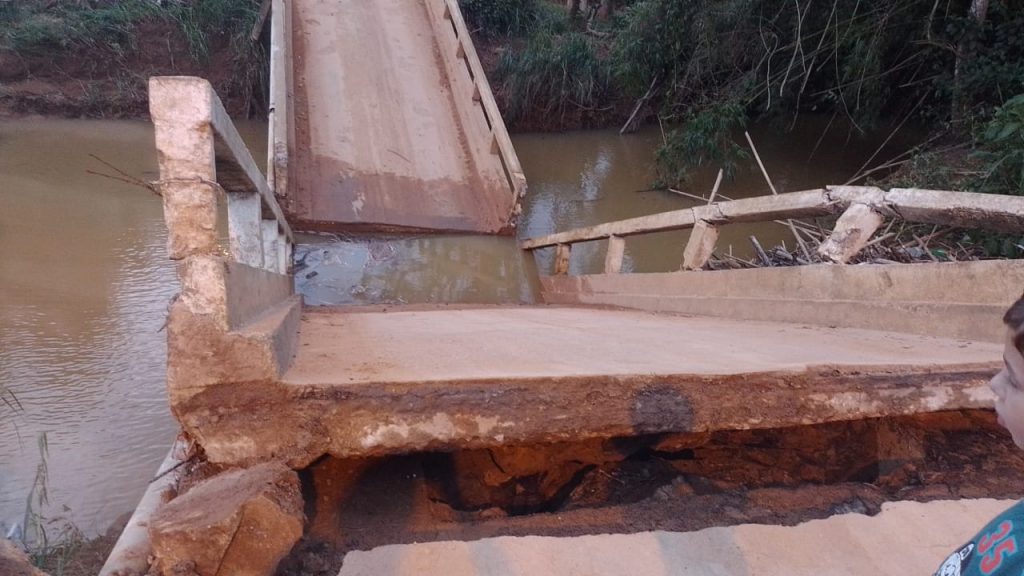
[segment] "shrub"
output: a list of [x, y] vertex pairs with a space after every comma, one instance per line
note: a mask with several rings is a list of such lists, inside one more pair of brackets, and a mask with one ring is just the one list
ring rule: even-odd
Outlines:
[[499, 89], [506, 103], [506, 114], [512, 121], [538, 111], [547, 116], [558, 114], [561, 118], [568, 110], [597, 108], [608, 97], [610, 77], [606, 64], [599, 59], [593, 41], [584, 35], [575, 32], [559, 36], [539, 32], [533, 36], [522, 50], [509, 50], [503, 56], [497, 71]]
[[537, 4], [545, 0], [460, 0], [460, 6], [470, 28], [475, 32], [487, 37], [519, 34], [528, 30], [537, 20], [541, 9]]
[[975, 156], [985, 163], [984, 175], [979, 187], [983, 190], [1007, 194], [1024, 195], [1024, 94], [1020, 94], [1008, 100], [998, 109], [978, 137], [980, 148]]
[[720, 166], [729, 178], [734, 175], [738, 162], [749, 157], [745, 150], [734, 141], [733, 135], [744, 127], [747, 117], [742, 106], [734, 101], [710, 106], [690, 115], [681, 127], [670, 132], [666, 137], [666, 143], [656, 151], [659, 179], [663, 185], [670, 185], [687, 180], [693, 171], [707, 165]]

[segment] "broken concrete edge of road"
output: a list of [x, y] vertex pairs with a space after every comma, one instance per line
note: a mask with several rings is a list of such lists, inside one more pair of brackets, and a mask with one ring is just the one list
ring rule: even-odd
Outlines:
[[175, 408], [185, 430], [201, 445], [208, 460], [216, 465], [244, 466], [274, 458], [300, 470], [325, 454], [340, 458], [537, 444], [668, 433], [696, 433], [719, 430], [776, 428], [836, 421], [991, 407], [991, 394], [985, 386], [994, 371], [995, 363], [947, 365], [938, 370], [895, 366], [816, 367], [803, 370], [721, 375], [661, 375], [550, 377], [520, 378], [501, 386], [489, 379], [403, 383], [351, 383], [340, 386], [308, 386], [269, 381], [236, 383], [210, 387]]
[[163, 576], [232, 574], [238, 576], [269, 576], [275, 572], [277, 566], [302, 536], [305, 522], [300, 482], [297, 473], [279, 462], [269, 462], [242, 469], [229, 470], [203, 480], [184, 493], [162, 505], [149, 521], [149, 531], [153, 558], [149, 573]]

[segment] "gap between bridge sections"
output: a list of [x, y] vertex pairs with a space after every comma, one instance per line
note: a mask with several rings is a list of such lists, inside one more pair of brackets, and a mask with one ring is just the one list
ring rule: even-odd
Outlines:
[[526, 182], [456, 0], [399, 0], [324, 2], [275, 0], [275, 36], [271, 84], [275, 88], [275, 140], [288, 133], [287, 154], [277, 144], [274, 155], [288, 158], [275, 169], [276, 190], [297, 229], [350, 232], [428, 232], [511, 233]]

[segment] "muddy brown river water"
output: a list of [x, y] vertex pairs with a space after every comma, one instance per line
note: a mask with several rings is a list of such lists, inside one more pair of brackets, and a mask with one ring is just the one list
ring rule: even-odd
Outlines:
[[[114, 173], [93, 155], [145, 180], [157, 178], [151, 127], [144, 121], [0, 120], [0, 383], [18, 397], [20, 411], [0, 403], [0, 528], [5, 534], [23, 524], [27, 502], [41, 459], [37, 441], [44, 433], [48, 441], [48, 518], [65, 516], [90, 535], [99, 533], [135, 505], [177, 431], [164, 400], [165, 346], [161, 330], [169, 297], [177, 290], [172, 265], [167, 259], [160, 200], [137, 186], [87, 173], [91, 171]], [[310, 304], [452, 302], [531, 302], [537, 298], [529, 261], [509, 238], [455, 236], [369, 239], [305, 236], [298, 252], [297, 283]], [[692, 201], [667, 192], [639, 192], [650, 187], [652, 151], [662, 137], [657, 130], [621, 138], [615, 131], [593, 131], [551, 135], [517, 135], [513, 137], [531, 188], [520, 223], [520, 235], [525, 237], [622, 218], [692, 206]], [[778, 137], [763, 129], [753, 136], [780, 192], [843, 182], [873, 153], [881, 138], [847, 140], [845, 131], [837, 128], [808, 159], [825, 123], [816, 118]], [[686, 233], [665, 233], [628, 241], [624, 270], [666, 271], [678, 268]], [[785, 228], [769, 224], [725, 230], [721, 241], [746, 254], [748, 234], [757, 234], [765, 244], [785, 237]], [[721, 193], [737, 198], [769, 193], [758, 171], [746, 171], [722, 186]], [[603, 261], [603, 246], [594, 242], [574, 250], [573, 272], [596, 271]], [[263, 150], [261, 126], [247, 123], [242, 130], [256, 150]], [[713, 185], [713, 172], [696, 177], [689, 191], [706, 194]], [[550, 266], [550, 256], [541, 253], [538, 266]], [[885, 158], [907, 139], [897, 138]]]

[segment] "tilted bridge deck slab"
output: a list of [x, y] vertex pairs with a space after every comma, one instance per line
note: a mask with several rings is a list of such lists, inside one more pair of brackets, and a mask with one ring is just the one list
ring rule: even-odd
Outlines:
[[446, 52], [433, 28], [427, 2], [435, 10], [442, 10], [445, 3], [428, 0], [307, 0], [292, 2], [295, 83], [294, 112], [296, 143], [288, 204], [297, 228], [350, 231], [432, 230], [494, 233], [508, 227], [514, 201], [498, 154], [474, 154], [473, 149], [492, 145], [466, 123], [483, 120], [458, 107], [445, 65]]
[[877, 331], [652, 314], [638, 311], [566, 307], [499, 307], [412, 309], [365, 310], [307, 309], [301, 321], [297, 356], [281, 382], [229, 384], [206, 390], [181, 407], [187, 429], [197, 431], [211, 460], [236, 464], [277, 457], [302, 467], [321, 455], [352, 456], [658, 433], [777, 427], [839, 420], [991, 406], [992, 396], [985, 384], [998, 367], [999, 344], [942, 339]]

